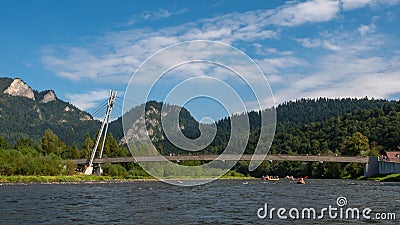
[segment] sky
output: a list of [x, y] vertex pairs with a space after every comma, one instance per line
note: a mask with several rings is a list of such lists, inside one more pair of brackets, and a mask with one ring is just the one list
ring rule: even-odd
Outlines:
[[[165, 48], [183, 42], [199, 40], [212, 41], [229, 45], [251, 58], [264, 75], [255, 79], [266, 79], [272, 91], [274, 104], [304, 98], [319, 98], [366, 97], [399, 100], [400, 93], [400, 0], [365, 0], [259, 1], [148, 1], [62, 0], [58, 1], [44, 0], [31, 1], [0, 0], [0, 77], [20, 78], [37, 91], [53, 89], [59, 99], [70, 102], [82, 110], [92, 113], [106, 100], [110, 89], [117, 90], [120, 101], [115, 105], [121, 108], [124, 99], [133, 105], [143, 103], [124, 95], [132, 76], [148, 58]], [[198, 76], [216, 77], [234, 88], [245, 103], [251, 106], [254, 99], [246, 98], [246, 86], [227, 78], [234, 76], [222, 68], [214, 69], [215, 65], [204, 65], [198, 66], [193, 64], [177, 68], [157, 84], [150, 98], [162, 101], [165, 96], [164, 92], [185, 79], [185, 73], [191, 73], [191, 78]], [[197, 120], [206, 117], [216, 120], [232, 113], [215, 100], [197, 98], [185, 103]], [[114, 117], [120, 116], [122, 109], [115, 109]], [[189, 55], [193, 56], [197, 52], [191, 51]], [[267, 99], [257, 99], [262, 102]]]

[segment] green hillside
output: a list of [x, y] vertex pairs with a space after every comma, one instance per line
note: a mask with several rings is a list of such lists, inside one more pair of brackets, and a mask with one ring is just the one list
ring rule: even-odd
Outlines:
[[[320, 98], [318, 99], [300, 99], [296, 101], [284, 103], [276, 107], [277, 117], [276, 134], [269, 154], [350, 155], [379, 155], [380, 150], [395, 151], [400, 144], [400, 101], [395, 101], [368, 99], [332, 99]], [[7, 163], [3, 165], [3, 174], [29, 174], [33, 172], [10, 172], [10, 168], [17, 168], [32, 157], [36, 159], [39, 166], [44, 159], [54, 163], [54, 159], [83, 158], [88, 158], [93, 147], [95, 136], [100, 126], [100, 122], [92, 119], [92, 116], [69, 103], [58, 99], [52, 90], [39, 92], [31, 89], [22, 80], [7, 78], [0, 78], [0, 148], [5, 162], [21, 157], [19, 164], [9, 167]], [[162, 154], [187, 154], [187, 152], [176, 147], [166, 138], [161, 123], [161, 108], [164, 107], [168, 118], [171, 112], [179, 112], [179, 125], [174, 129], [179, 129], [187, 138], [196, 139], [200, 135], [199, 124], [191, 115], [189, 111], [182, 107], [151, 101], [130, 110], [124, 118], [124, 124], [135, 142], [141, 142], [141, 134], [148, 132], [153, 143]], [[246, 162], [240, 162], [235, 169], [240, 173], [260, 176], [267, 173], [283, 176], [288, 174], [297, 175], [308, 174], [314, 177], [356, 177], [363, 174], [363, 165], [357, 164], [308, 163], [282, 161], [284, 162], [264, 162], [256, 171], [248, 172]], [[110, 124], [109, 132], [113, 134], [106, 138], [104, 157], [128, 156], [129, 152], [124, 145], [122, 118], [118, 118]], [[230, 138], [230, 122], [235, 117], [243, 117], [245, 113], [222, 119], [216, 123], [217, 128], [216, 138], [199, 154], [218, 154], [223, 152]], [[261, 116], [265, 111], [247, 113], [250, 123], [250, 134], [245, 153], [252, 154], [258, 142]], [[142, 170], [133, 164], [111, 165], [107, 171], [113, 173], [136, 174], [144, 174]], [[140, 110], [145, 110], [146, 132], [139, 126]]]
[[[283, 151], [302, 154], [320, 154], [324, 152], [331, 152], [340, 153], [344, 139], [358, 131], [367, 137], [370, 144], [375, 145], [386, 150], [396, 149], [400, 143], [399, 134], [400, 127], [398, 115], [400, 111], [400, 105], [399, 101], [360, 99], [321, 99], [302, 99], [292, 102], [283, 103], [276, 108], [277, 114], [277, 125], [275, 138], [272, 148], [273, 153]], [[92, 138], [100, 127], [100, 122], [92, 119], [91, 115], [56, 97], [51, 101], [44, 103], [43, 99], [51, 90], [39, 92], [33, 90], [35, 100], [3, 93], [15, 79], [9, 78], [0, 78], [0, 134], [11, 143], [15, 143], [20, 138], [30, 138], [39, 143], [46, 129], [50, 129], [64, 142], [70, 146], [74, 141], [80, 146], [88, 132]], [[126, 117], [130, 120], [126, 124], [133, 124], [137, 119], [137, 110], [142, 110], [145, 106], [147, 129], [152, 129], [152, 139], [155, 144], [169, 153], [184, 153], [169, 143], [164, 134], [161, 124], [161, 111], [162, 103], [151, 101], [144, 105], [138, 106], [130, 111]], [[230, 118], [224, 118], [217, 122], [217, 136], [210, 146], [205, 149], [203, 153], [219, 153], [223, 151], [230, 136]], [[185, 108], [175, 106], [163, 105], [169, 110], [180, 110], [180, 125], [185, 136], [193, 139], [199, 136], [198, 123]], [[250, 140], [245, 153], [252, 153], [257, 142], [260, 128], [260, 116], [263, 112], [248, 112], [250, 123]], [[111, 123], [109, 130], [119, 142], [123, 137], [121, 117]]]
[[85, 112], [80, 110], [71, 104], [59, 99], [54, 95], [55, 98], [48, 102], [43, 102], [44, 97], [47, 93], [51, 98], [54, 92], [50, 90], [40, 92], [32, 90], [35, 99], [19, 96], [12, 96], [3, 92], [10, 86], [14, 79], [8, 78], [0, 78], [0, 134], [11, 143], [14, 143], [21, 138], [30, 138], [38, 144], [46, 129], [50, 129], [59, 136], [61, 140], [70, 145], [75, 141], [79, 143], [83, 141], [85, 134], [89, 132], [93, 136], [101, 123], [92, 119], [91, 115]]
[[[276, 110], [277, 114], [277, 126], [273, 144], [271, 149], [271, 153], [285, 153], [310, 154], [334, 153], [342, 154], [342, 145], [346, 137], [352, 136], [355, 132], [359, 132], [366, 136], [371, 145], [387, 150], [395, 150], [400, 144], [400, 118], [398, 117], [400, 112], [400, 101], [357, 99], [329, 99], [321, 98], [319, 99], [302, 99], [294, 102], [290, 102], [279, 105]], [[221, 153], [224, 149], [230, 137], [230, 118], [225, 118], [217, 122], [218, 131], [216, 138], [212, 143], [205, 151], [209, 153]], [[248, 115], [250, 123], [250, 139], [245, 152], [249, 154], [253, 153], [259, 137], [261, 112], [249, 112]]]

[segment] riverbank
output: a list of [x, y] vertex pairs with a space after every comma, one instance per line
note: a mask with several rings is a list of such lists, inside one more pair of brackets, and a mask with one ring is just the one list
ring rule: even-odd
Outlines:
[[374, 181], [387, 182], [400, 182], [400, 174], [389, 174], [387, 175], [377, 175], [367, 178], [363, 178], [365, 179]]
[[[158, 179], [148, 176], [147, 177], [141, 176], [114, 177], [112, 176], [103, 176], [71, 175], [49, 176], [28, 176], [17, 175], [13, 176], [0, 176], [0, 183], [48, 183], [71, 182], [104, 182], [121, 181], [119, 182], [128, 181], [155, 181]], [[237, 176], [226, 175], [221, 177], [220, 179], [256, 179], [252, 177], [247, 177], [243, 175]], [[177, 178], [170, 178], [173, 179], [179, 179]], [[191, 179], [189, 178], [182, 178], [185, 179]]]
[[17, 175], [15, 176], [0, 176], [0, 182], [5, 183], [41, 183], [64, 182], [85, 182], [104, 181], [127, 180], [137, 180], [144, 179], [148, 180], [155, 179], [151, 177], [128, 177], [124, 178], [108, 176], [90, 176], [82, 175], [48, 176], [23, 176]]
[[[118, 182], [141, 181], [156, 181], [158, 180], [150, 176], [130, 176], [124, 177], [102, 176], [89, 176], [78, 174], [80, 175], [71, 175], [49, 176], [22, 176], [18, 175], [12, 176], [0, 176], [0, 183], [49, 183], [72, 182]], [[391, 174], [387, 175], [379, 175], [368, 178], [362, 177], [358, 178], [358, 180], [367, 180], [383, 182], [400, 182], [400, 174]], [[222, 176], [222, 177], [218, 179], [257, 179], [257, 178], [241, 175], [243, 174], [233, 176], [230, 174]], [[171, 179], [178, 179], [182, 180], [187, 179], [195, 179], [193, 178], [175, 178], [171, 177]], [[199, 179], [207, 179], [203, 177]]]

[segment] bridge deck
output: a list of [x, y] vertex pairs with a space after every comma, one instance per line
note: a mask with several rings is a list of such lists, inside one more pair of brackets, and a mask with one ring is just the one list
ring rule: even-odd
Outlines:
[[[316, 162], [340, 162], [347, 163], [351, 162], [360, 163], [368, 163], [368, 157], [354, 156], [308, 156], [286, 155], [268, 155], [264, 160], [264, 155], [254, 155], [246, 154], [244, 155], [188, 155], [166, 156], [142, 157], [122, 157], [108, 158], [94, 159], [94, 163], [106, 163], [141, 162], [159, 162], [168, 160], [173, 161], [210, 161], [215, 160], [235, 161], [239, 160], [244, 161], [250, 161], [254, 156], [253, 160], [282, 161], [293, 161]], [[84, 164], [88, 162], [88, 159], [73, 159], [72, 162], [76, 164]]]

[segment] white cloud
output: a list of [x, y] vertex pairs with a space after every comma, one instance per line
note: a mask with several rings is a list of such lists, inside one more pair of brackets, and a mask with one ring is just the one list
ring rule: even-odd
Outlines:
[[180, 15], [185, 13], [189, 11], [186, 7], [182, 9], [159, 9], [155, 11], [145, 11], [138, 15], [133, 16], [123, 25], [128, 26], [130, 26], [140, 22], [144, 20], [149, 20], [151, 21], [163, 19], [174, 16]]
[[323, 48], [328, 50], [337, 51], [341, 49], [341, 47], [333, 42], [336, 40], [324, 40], [323, 38], [319, 39], [301, 38], [296, 38], [295, 40], [303, 46], [307, 48]]
[[[91, 42], [83, 43], [78, 46], [49, 46], [41, 58], [43, 64], [57, 75], [74, 81], [89, 80], [93, 82], [113, 82], [126, 83], [131, 75], [141, 62], [157, 51], [169, 45], [184, 41], [200, 39], [221, 41], [230, 44], [240, 41], [252, 42], [279, 38], [279, 31], [267, 28], [272, 24], [291, 26], [309, 22], [323, 22], [334, 18], [339, 9], [337, 1], [325, 0], [318, 0], [293, 4], [289, 4], [275, 10], [258, 10], [241, 13], [233, 13], [188, 23], [177, 26], [168, 27], [156, 30], [149, 28], [110, 32], [102, 36], [88, 38]], [[148, 12], [141, 16], [145, 19], [171, 16], [172, 12], [165, 10], [160, 10], [156, 12]], [[326, 43], [327, 48], [335, 49], [334, 45]], [[187, 10], [182, 10], [175, 13], [182, 13]]]
[[263, 70], [266, 74], [275, 74], [279, 73], [283, 69], [288, 70], [286, 69], [293, 68], [304, 67], [308, 65], [308, 63], [304, 60], [303, 59], [292, 56], [283, 56], [281, 57], [269, 57], [257, 60], [256, 61], [256, 62]]
[[296, 38], [295, 40], [301, 44], [303, 46], [309, 48], [313, 48], [320, 47], [322, 45], [320, 40], [319, 39], [303, 38]]
[[86, 110], [92, 108], [93, 108], [99, 105], [99, 102], [107, 100], [109, 96], [109, 91], [107, 90], [99, 90], [95, 91], [91, 91], [83, 93], [75, 94], [77, 93], [71, 94], [66, 94], [66, 97], [70, 103], [82, 110]]
[[[256, 60], [273, 86], [277, 102], [291, 100], [303, 97], [362, 97], [367, 95], [373, 97], [385, 97], [398, 92], [400, 75], [399, 52], [393, 48], [391, 53], [381, 53], [383, 47], [390, 48], [389, 37], [376, 33], [375, 18], [369, 25], [359, 24], [356, 30], [343, 30], [331, 31], [327, 28], [314, 37], [308, 34], [302, 37], [295, 37], [291, 39], [305, 47], [305, 51], [308, 55], [290, 48], [282, 50], [277, 47], [267, 47], [263, 44], [265, 40], [279, 41], [282, 30], [281, 26], [293, 27], [308, 23], [320, 23], [333, 20], [343, 11], [369, 6], [393, 4], [400, 1], [352, 0], [315, 0], [303, 2], [293, 2], [272, 10], [258, 10], [241, 13], [232, 13], [161, 29], [145, 28], [111, 32], [98, 37], [92, 37], [88, 43], [81, 43], [77, 46], [50, 46], [46, 48], [41, 59], [45, 66], [59, 76], [75, 81], [88, 80], [95, 82], [112, 82], [127, 83], [134, 70], [149, 56], [164, 47], [184, 41], [198, 39], [215, 40], [235, 45], [241, 42], [246, 42], [256, 50]], [[99, 93], [71, 94], [67, 98], [79, 107], [86, 109], [94, 106], [99, 99], [107, 98], [108, 92], [104, 91]], [[161, 10], [156, 13], [143, 14], [141, 19], [161, 18], [171, 16], [170, 12]], [[178, 60], [186, 54], [197, 54], [195, 49], [191, 52], [175, 52], [173, 57], [161, 60]], [[205, 75], [201, 69], [193, 67], [193, 74]]]
[[267, 57], [276, 56], [288, 56], [293, 55], [293, 52], [291, 51], [281, 51], [275, 48], [269, 47], [264, 46], [258, 43], [254, 43], [253, 46], [255, 48], [257, 56], [269, 56]]
[[371, 0], [342, 0], [342, 6], [344, 10], [352, 10], [352, 9], [364, 7], [375, 1]]
[[127, 78], [133, 73], [133, 69], [128, 65], [130, 64], [137, 63], [136, 59], [131, 58], [129, 55], [114, 54], [110, 55], [109, 53], [102, 55], [96, 55], [87, 48], [72, 47], [72, 48], [51, 49], [52, 54], [46, 54], [41, 58], [42, 62], [58, 75], [74, 81], [85, 80], [89, 80], [94, 83], [101, 82], [115, 82], [123, 78]]
[[315, 0], [313, 1], [308, 1], [300, 3], [292, 4], [287, 5], [282, 8], [274, 15], [270, 19], [273, 24], [288, 26], [294, 26], [310, 22], [324, 22], [329, 21], [334, 18], [339, 11], [340, 11], [339, 2], [335, 0]]
[[233, 13], [209, 19], [204, 19], [193, 23], [189, 23], [179, 26], [171, 27], [155, 30], [150, 28], [111, 32], [103, 36], [90, 38], [91, 43], [82, 43], [80, 47], [70, 46], [48, 46], [43, 52], [41, 59], [42, 63], [49, 69], [59, 76], [75, 81], [86, 80], [92, 80], [92, 82], [114, 82], [127, 83], [129, 78], [137, 67], [149, 56], [159, 50], [170, 45], [189, 40], [200, 39], [221, 41], [229, 44], [239, 40], [244, 40], [248, 41], [261, 40], [272, 38], [277, 38], [277, 32], [266, 28], [260, 21], [272, 12], [259, 10], [243, 13]]
[[374, 8], [381, 5], [394, 5], [399, 3], [400, 1], [398, 0], [341, 0], [343, 10], [351, 10], [368, 6]]
[[375, 23], [378, 18], [379, 17], [374, 17], [373, 19], [372, 17], [372, 22], [368, 25], [364, 25], [364, 24], [359, 27], [358, 30], [361, 36], [363, 36], [369, 33], [374, 32], [375, 32], [376, 28], [376, 27]]
[[371, 29], [372, 28], [366, 25], [361, 25], [358, 29], [359, 33], [362, 35], [364, 35], [368, 33]]
[[336, 51], [319, 53], [318, 57], [307, 59], [314, 69], [310, 70], [299, 65], [298, 70], [303, 71], [301, 74], [286, 74], [281, 70], [279, 75], [282, 87], [275, 91], [275, 97], [278, 103], [299, 98], [309, 98], [328, 97], [332, 98], [349, 97], [363, 97], [386, 98], [392, 95], [400, 92], [398, 88], [400, 84], [400, 55], [396, 48], [389, 50], [384, 50], [385, 54], [380, 54], [381, 48], [386, 49], [386, 46], [393, 46], [392, 40], [388, 37], [381, 35], [370, 33], [358, 36], [356, 31], [352, 32], [347, 31], [339, 35], [332, 36], [326, 39], [326, 35], [321, 35], [320, 40], [322, 46], [323, 41], [335, 43], [342, 47]]

